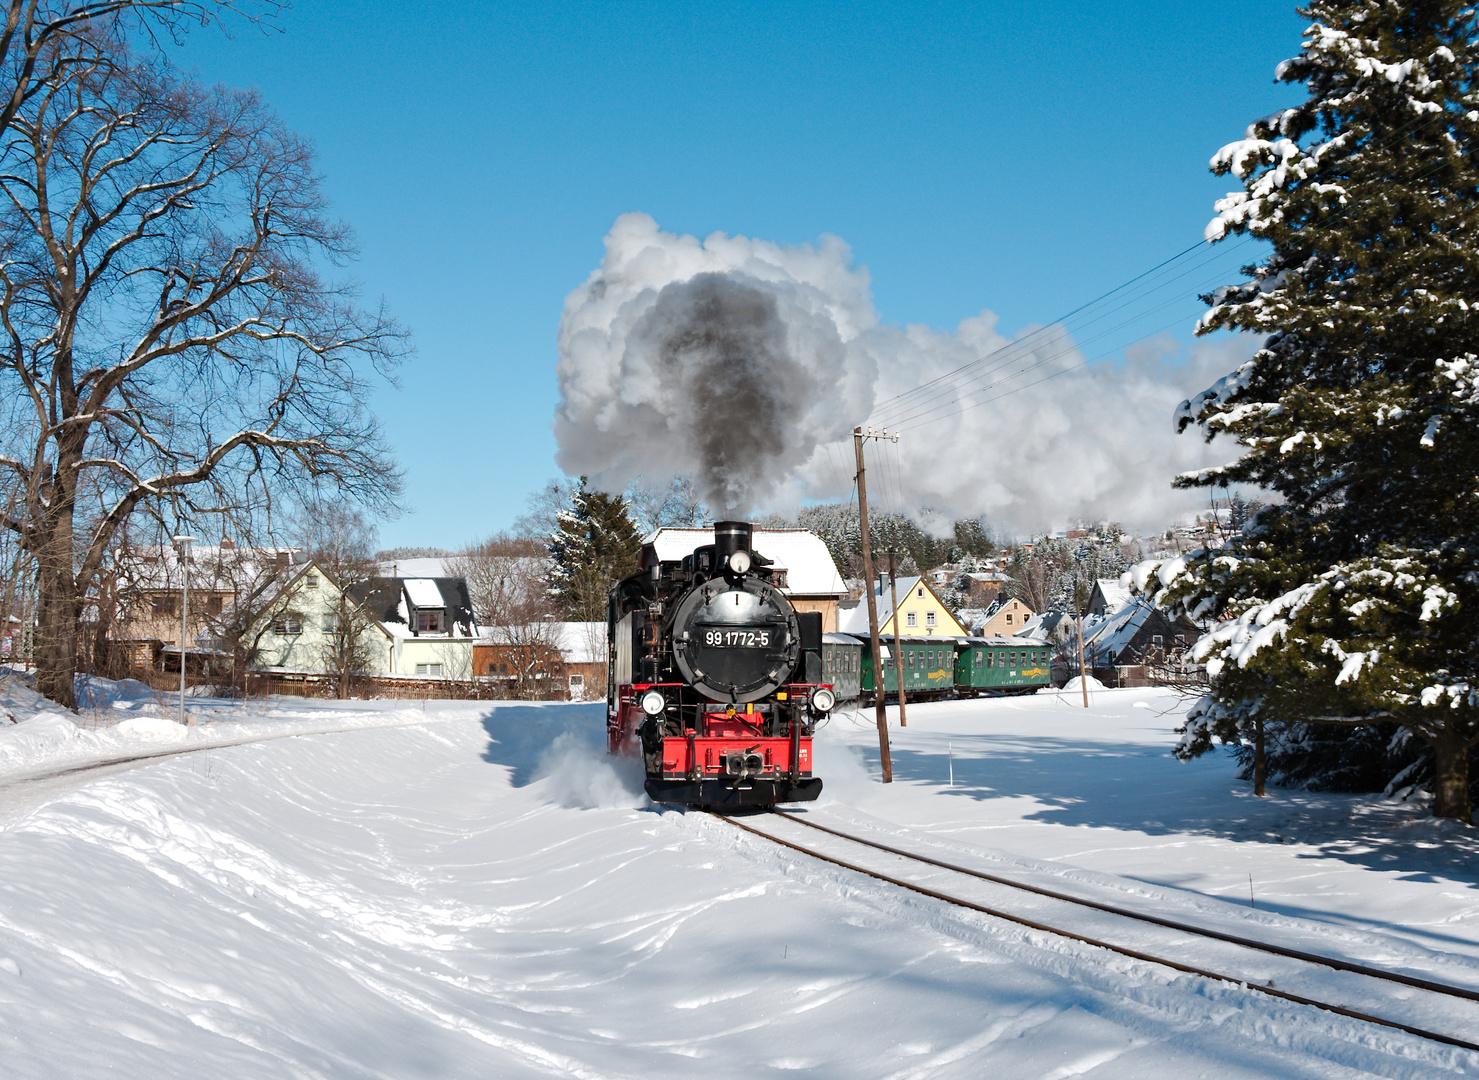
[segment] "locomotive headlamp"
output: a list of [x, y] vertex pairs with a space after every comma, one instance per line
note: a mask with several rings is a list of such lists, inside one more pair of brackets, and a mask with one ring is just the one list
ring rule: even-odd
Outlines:
[[731, 572], [742, 575], [748, 572], [752, 565], [751, 558], [748, 552], [744, 550], [739, 550], [734, 552], [729, 556], [728, 565]]
[[666, 706], [666, 700], [662, 693], [654, 689], [645, 694], [641, 700], [641, 707], [644, 713], [650, 716], [656, 716], [663, 712]]
[[811, 695], [811, 706], [817, 713], [826, 713], [831, 711], [835, 704], [835, 696], [832, 690], [825, 688], [820, 688]]

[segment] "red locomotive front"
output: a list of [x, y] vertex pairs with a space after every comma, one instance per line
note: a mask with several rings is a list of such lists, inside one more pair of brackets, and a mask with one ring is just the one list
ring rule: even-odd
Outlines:
[[797, 613], [774, 583], [769, 561], [751, 548], [753, 530], [747, 522], [718, 522], [714, 544], [698, 547], [680, 562], [653, 560], [612, 589], [609, 601], [608, 740], [611, 753], [640, 753], [644, 758], [647, 793], [656, 801], [708, 806], [768, 806], [778, 802], [815, 800], [821, 791], [821, 779], [812, 775], [812, 730], [836, 703], [831, 687], [820, 683], [822, 630], [820, 613]]

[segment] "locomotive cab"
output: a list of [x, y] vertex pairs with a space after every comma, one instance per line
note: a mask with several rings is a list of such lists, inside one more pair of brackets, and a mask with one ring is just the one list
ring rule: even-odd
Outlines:
[[770, 562], [752, 548], [753, 528], [746, 522], [718, 522], [713, 544], [701, 546], [678, 562], [649, 558], [642, 570], [617, 584], [609, 599], [608, 742], [612, 753], [640, 753], [644, 759], [647, 793], [656, 801], [711, 806], [771, 805], [777, 802], [815, 800], [822, 782], [811, 774], [811, 734], [836, 701], [831, 688], [821, 683], [821, 615], [797, 612], [774, 582]]

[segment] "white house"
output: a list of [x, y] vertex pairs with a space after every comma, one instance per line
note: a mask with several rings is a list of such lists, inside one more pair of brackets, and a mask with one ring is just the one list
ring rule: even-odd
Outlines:
[[[473, 643], [476, 633], [465, 583], [461, 578], [373, 578], [348, 590], [348, 602], [365, 617], [362, 644], [366, 657], [364, 673], [462, 678], [472, 676]], [[340, 586], [317, 563], [309, 561], [290, 579], [264, 618], [266, 628], [258, 640], [258, 666], [313, 672], [327, 670], [342, 607]]]

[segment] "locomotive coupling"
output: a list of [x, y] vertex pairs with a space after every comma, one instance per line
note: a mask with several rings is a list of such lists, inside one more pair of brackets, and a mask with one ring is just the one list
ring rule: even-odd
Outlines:
[[764, 770], [764, 760], [761, 754], [751, 751], [743, 752], [733, 752], [723, 755], [723, 763], [726, 774], [737, 779], [741, 779], [758, 775]]

